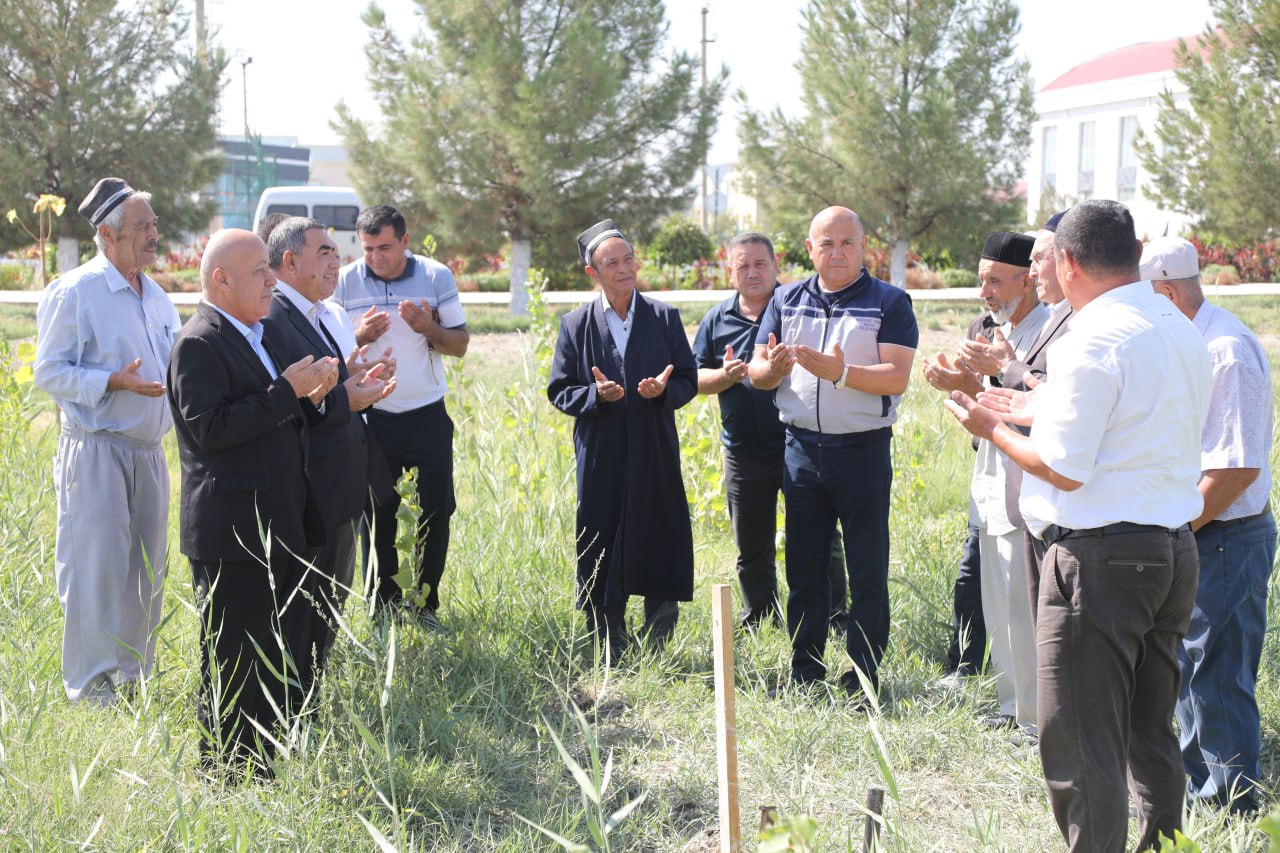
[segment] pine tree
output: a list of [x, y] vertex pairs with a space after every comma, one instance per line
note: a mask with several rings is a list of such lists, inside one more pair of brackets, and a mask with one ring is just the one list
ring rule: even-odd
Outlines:
[[[65, 197], [70, 211], [59, 220], [59, 266], [75, 260], [77, 243], [92, 238], [92, 228], [72, 212], [100, 178], [115, 175], [153, 194], [152, 203], [167, 237], [205, 228], [215, 210], [211, 200], [198, 200], [193, 196], [217, 178], [222, 160], [216, 150], [214, 119], [219, 78], [225, 61], [217, 51], [203, 58], [185, 44], [188, 21], [177, 0], [154, 0], [118, 7], [115, 0], [5, 0], [0, 27], [0, 208], [25, 208], [41, 193]], [[26, 241], [17, 229], [0, 224], [0, 244], [19, 245]]]
[[747, 110], [742, 127], [743, 159], [758, 200], [774, 226], [794, 227], [827, 205], [842, 204], [858, 211], [868, 234], [892, 247], [892, 280], [902, 287], [909, 245], [919, 242], [970, 256], [986, 230], [1022, 221], [1011, 198], [1029, 146], [1033, 102], [1026, 61], [1015, 58], [1014, 47], [1019, 24], [1017, 7], [1009, 0], [812, 0], [804, 13], [800, 100], [805, 114], [792, 120], [779, 110], [768, 116]]
[[448, 253], [490, 252], [511, 241], [512, 313], [522, 311], [524, 275], [531, 261], [557, 273], [577, 266], [573, 237], [600, 218], [613, 217], [628, 234], [645, 235], [661, 216], [689, 201], [690, 180], [705, 156], [723, 86], [723, 74], [700, 89], [695, 60], [684, 52], [662, 57], [666, 29], [662, 0], [418, 0], [427, 29], [406, 46], [392, 31], [381, 11], [371, 5], [364, 19], [373, 32], [366, 50], [371, 93], [381, 107], [383, 130], [375, 136], [342, 105], [337, 124], [350, 150], [353, 182], [366, 201], [394, 204], [418, 227], [435, 235]]
[[1141, 165], [1152, 175], [1156, 195], [1162, 203], [1199, 219], [1201, 228], [1228, 240], [1247, 241], [1274, 235], [1280, 218], [1280, 128], [1275, 105], [1280, 102], [1280, 3], [1275, 0], [1214, 0], [1211, 11], [1220, 24], [1208, 27], [1196, 43], [1179, 43], [1176, 76], [1189, 90], [1189, 109], [1177, 109], [1172, 93], [1166, 92], [1154, 133], [1155, 140], [1143, 134], [1137, 144]]

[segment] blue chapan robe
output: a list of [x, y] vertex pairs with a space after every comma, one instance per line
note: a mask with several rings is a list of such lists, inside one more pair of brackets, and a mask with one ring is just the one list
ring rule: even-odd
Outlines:
[[[578, 606], [615, 607], [625, 605], [627, 595], [653, 596], [665, 600], [692, 601], [694, 565], [691, 524], [681, 471], [674, 411], [696, 396], [697, 370], [677, 309], [637, 294], [625, 363], [608, 329], [599, 297], [562, 318], [547, 396], [560, 411], [575, 417], [574, 440], [577, 464], [577, 552]], [[622, 400], [602, 404], [597, 398], [592, 366], [626, 389]], [[670, 363], [674, 368], [663, 395], [653, 400], [642, 398], [636, 389], [642, 378], [659, 376]]]

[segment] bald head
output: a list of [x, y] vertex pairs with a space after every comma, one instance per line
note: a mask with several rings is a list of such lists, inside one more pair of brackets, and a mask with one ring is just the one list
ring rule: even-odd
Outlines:
[[267, 248], [261, 239], [252, 232], [239, 229], [224, 229], [214, 234], [205, 248], [201, 263], [200, 276], [204, 299], [249, 327], [264, 318], [268, 310], [275, 281], [267, 262]]
[[813, 239], [816, 233], [834, 223], [842, 223], [854, 228], [859, 235], [864, 233], [863, 226], [857, 213], [847, 207], [839, 206], [832, 206], [823, 210], [816, 215], [811, 222], [809, 230], [809, 240]]
[[806, 245], [823, 289], [831, 291], [839, 290], [855, 281], [862, 273], [866, 243], [865, 233], [859, 217], [853, 210], [835, 205], [822, 211], [812, 220]]

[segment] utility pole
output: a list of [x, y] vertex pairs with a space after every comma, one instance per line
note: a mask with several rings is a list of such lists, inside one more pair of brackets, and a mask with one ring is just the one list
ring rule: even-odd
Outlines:
[[[701, 89], [705, 93], [707, 82], [707, 45], [716, 40], [707, 38], [707, 17], [710, 9], [704, 5], [701, 10]], [[708, 229], [707, 200], [707, 166], [705, 156], [702, 168], [701, 195], [702, 229], [705, 233]]]
[[242, 70], [242, 83], [244, 126], [244, 137], [247, 146], [250, 137], [250, 133], [248, 117], [247, 92], [247, 65], [252, 63], [252, 57], [248, 56], [241, 60]]
[[196, 39], [197, 41], [197, 56], [201, 62], [207, 62], [207, 27], [205, 15], [204, 0], [195, 0]]

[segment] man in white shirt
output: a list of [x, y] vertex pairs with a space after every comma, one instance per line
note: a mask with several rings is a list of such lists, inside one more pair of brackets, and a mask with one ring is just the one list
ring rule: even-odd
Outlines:
[[78, 212], [96, 228], [97, 257], [58, 278], [44, 291], [37, 309], [38, 338], [34, 371], [35, 383], [52, 397], [63, 415], [54, 466], [57, 524], [54, 565], [58, 596], [64, 612], [63, 683], [69, 700], [106, 704], [115, 700], [118, 688], [147, 676], [152, 666], [166, 570], [169, 479], [161, 441], [173, 424], [165, 400], [164, 376], [180, 319], [170, 299], [143, 270], [155, 262], [159, 223], [149, 203], [150, 194], [136, 191], [120, 178], [102, 178], [81, 205]]
[[[361, 343], [367, 343], [361, 321], [382, 316], [381, 333], [370, 345], [370, 357], [378, 358], [393, 349], [397, 359], [396, 394], [375, 404], [366, 414], [370, 431], [383, 453], [393, 478], [412, 467], [418, 470], [417, 491], [421, 509], [416, 554], [413, 609], [425, 624], [435, 625], [450, 536], [450, 519], [456, 507], [453, 484], [453, 425], [444, 402], [448, 388], [442, 356], [461, 358], [468, 348], [469, 334], [454, 278], [445, 265], [410, 252], [406, 221], [396, 209], [381, 204], [362, 211], [356, 222], [365, 258], [341, 269], [334, 298], [345, 309]], [[405, 596], [395, 578], [400, 569], [395, 543], [399, 497], [394, 495], [373, 508], [371, 583], [379, 607], [398, 606]]]
[[[1209, 404], [1211, 378], [1208, 354], [1196, 329], [1138, 275], [1139, 248], [1129, 210], [1115, 201], [1090, 200], [1072, 209], [1058, 225], [1055, 248], [1058, 277], [1075, 312], [1070, 332], [1053, 348], [1054, 375], [1035, 395], [1033, 432], [1026, 437], [1001, 420], [1001, 415], [958, 392], [947, 405], [968, 430], [991, 441], [1031, 476], [1024, 479], [1019, 507], [1030, 531], [1046, 543], [1037, 616], [1038, 713], [1042, 766], [1059, 829], [1072, 850], [1119, 851], [1126, 849], [1128, 777], [1139, 816], [1139, 851], [1157, 847], [1160, 833], [1170, 837], [1180, 828], [1184, 787], [1179, 746], [1171, 725], [1178, 684], [1177, 649], [1191, 617], [1199, 564], [1189, 522], [1200, 515], [1200, 435]], [[1016, 395], [988, 392], [979, 399]]]
[[1269, 361], [1258, 339], [1231, 312], [1204, 301], [1195, 246], [1181, 238], [1165, 236], [1144, 246], [1141, 271], [1158, 293], [1168, 297], [1205, 338], [1213, 370], [1213, 386], [1209, 412], [1203, 429], [1200, 489], [1206, 506], [1192, 524], [1200, 559], [1199, 582], [1190, 626], [1178, 654], [1182, 678], [1177, 714], [1190, 796], [1241, 813], [1256, 812], [1260, 806], [1253, 787], [1259, 778], [1260, 722], [1255, 689], [1266, 624], [1266, 598], [1276, 551], [1276, 527], [1269, 504], [1273, 409]]

